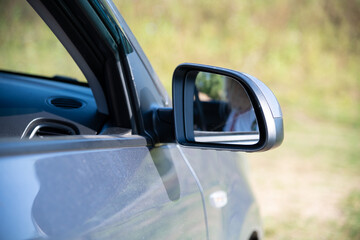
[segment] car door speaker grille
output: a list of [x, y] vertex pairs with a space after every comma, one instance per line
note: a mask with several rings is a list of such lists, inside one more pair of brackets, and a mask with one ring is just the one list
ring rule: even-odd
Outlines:
[[55, 97], [57, 98], [53, 98], [50, 100], [50, 104], [58, 108], [69, 109], [74, 109], [81, 108], [84, 104], [80, 101], [76, 99], [71, 98], [59, 97]]

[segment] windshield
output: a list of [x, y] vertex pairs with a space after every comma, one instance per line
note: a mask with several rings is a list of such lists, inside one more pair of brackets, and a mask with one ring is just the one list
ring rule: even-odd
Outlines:
[[20, 0], [2, 0], [0, 10], [0, 71], [7, 71], [41, 76], [58, 79], [65, 79], [86, 82], [86, 80], [79, 68], [63, 46], [47, 26], [26, 1]]

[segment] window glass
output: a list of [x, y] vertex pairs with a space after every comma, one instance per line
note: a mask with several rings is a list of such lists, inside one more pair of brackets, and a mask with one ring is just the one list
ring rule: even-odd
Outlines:
[[47, 26], [26, 1], [20, 0], [2, 0], [0, 6], [0, 70], [45, 76], [47, 77], [62, 76], [73, 78], [79, 81], [86, 82], [85, 78], [80, 70], [69, 54]]

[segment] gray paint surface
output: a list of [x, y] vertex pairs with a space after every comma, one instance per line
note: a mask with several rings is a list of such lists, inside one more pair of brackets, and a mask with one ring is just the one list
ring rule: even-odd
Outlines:
[[[261, 229], [259, 215], [257, 211], [256, 202], [247, 179], [247, 160], [243, 154], [234, 152], [226, 151], [207, 150], [185, 147], [184, 152], [201, 183], [204, 191], [206, 212], [207, 212], [209, 228], [209, 239], [240, 239], [242, 232], [247, 232], [244, 239], [248, 239], [253, 231]], [[227, 204], [221, 208], [216, 208], [210, 204], [210, 195], [218, 191], [224, 191], [227, 195]], [[256, 208], [250, 215], [246, 214], [253, 208]], [[248, 223], [250, 216], [254, 221]], [[244, 225], [248, 225], [246, 229], [242, 229]]]
[[193, 239], [206, 239], [206, 233], [200, 193], [195, 181], [177, 148], [175, 144], [149, 150], [144, 146], [113, 149], [46, 153], [27, 156], [15, 156], [3, 157], [0, 161], [0, 195], [2, 202], [0, 206], [0, 239], [28, 239], [42, 237], [53, 237], [63, 239], [75, 239], [80, 237], [100, 239], [112, 239], [120, 237], [124, 239], [182, 239], [187, 237]]

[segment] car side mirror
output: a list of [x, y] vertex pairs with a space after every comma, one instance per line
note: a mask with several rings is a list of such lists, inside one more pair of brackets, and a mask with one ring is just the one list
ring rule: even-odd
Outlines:
[[283, 130], [283, 121], [281, 108], [276, 98], [269, 88], [259, 80], [250, 75], [232, 70], [204, 65], [186, 63], [180, 65], [175, 69], [173, 77], [173, 97], [175, 132], [177, 141], [182, 145], [218, 149], [240, 150], [249, 152], [260, 151], [265, 151], [278, 146], [282, 143], [284, 135]]

